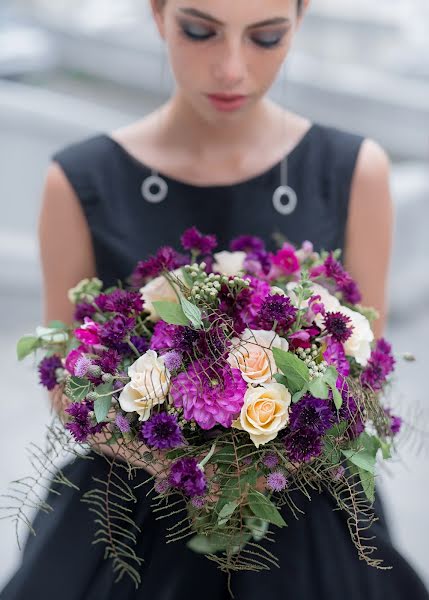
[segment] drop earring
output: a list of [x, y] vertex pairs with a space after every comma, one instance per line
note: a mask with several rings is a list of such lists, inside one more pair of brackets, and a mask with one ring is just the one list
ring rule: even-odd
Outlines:
[[[160, 203], [167, 197], [168, 191], [168, 184], [158, 173], [155, 169], [151, 169], [151, 175], [144, 179], [141, 185], [141, 194], [145, 200], [151, 203]], [[163, 89], [164, 76], [166, 61], [166, 53], [164, 52], [162, 60], [161, 77], [161, 89]]]
[[[288, 153], [282, 159], [280, 165], [280, 185], [274, 191], [272, 200], [275, 210], [281, 214], [287, 216], [294, 212], [297, 206], [298, 201], [296, 192], [292, 187], [288, 185]], [[286, 79], [283, 72], [282, 82], [284, 91], [285, 91], [285, 83]], [[282, 97], [286, 97], [284, 93]]]

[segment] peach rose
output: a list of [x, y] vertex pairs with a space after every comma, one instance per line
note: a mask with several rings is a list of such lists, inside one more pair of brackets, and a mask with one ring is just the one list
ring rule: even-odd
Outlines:
[[257, 384], [269, 382], [273, 380], [273, 376], [278, 370], [271, 348], [275, 347], [287, 351], [289, 347], [287, 340], [280, 337], [273, 331], [261, 330], [254, 330], [246, 329], [240, 338], [233, 338], [232, 343], [234, 347], [227, 359], [229, 364], [234, 368], [240, 369], [243, 378], [247, 383]]
[[291, 402], [291, 397], [290, 393], [285, 386], [276, 382], [271, 383], [264, 383], [257, 387], [249, 387], [244, 397], [244, 403], [239, 416], [232, 424], [235, 428], [248, 432], [252, 441], [256, 447], [272, 440], [277, 436], [278, 432], [286, 426], [289, 421], [289, 409]]

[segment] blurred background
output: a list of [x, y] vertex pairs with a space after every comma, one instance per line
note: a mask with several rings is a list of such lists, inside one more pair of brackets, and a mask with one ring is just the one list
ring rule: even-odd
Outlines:
[[[19, 365], [15, 357], [15, 343], [22, 334], [31, 333], [42, 318], [41, 288], [36, 231], [43, 179], [52, 152], [67, 143], [97, 132], [105, 132], [127, 123], [154, 109], [173, 91], [171, 76], [161, 76], [165, 58], [145, 0], [0, 0], [0, 286], [2, 414], [0, 493], [5, 493], [10, 480], [32, 473], [26, 450], [30, 442], [41, 442], [49, 416], [45, 394], [38, 388], [31, 359]], [[371, 137], [384, 146], [392, 160], [391, 186], [396, 212], [394, 251], [390, 277], [390, 316], [387, 334], [397, 353], [412, 352], [418, 360], [412, 363], [399, 362], [392, 404], [408, 419], [415, 419], [418, 429], [403, 447], [401, 458], [380, 473], [381, 488], [396, 545], [429, 585], [427, 497], [429, 493], [428, 444], [429, 417], [425, 365], [429, 327], [428, 301], [429, 281], [425, 265], [429, 256], [429, 0], [314, 0], [287, 63], [288, 83], [286, 99], [277, 84], [272, 87], [272, 97], [311, 119]], [[0, 520], [0, 589], [20, 559], [11, 522]]]

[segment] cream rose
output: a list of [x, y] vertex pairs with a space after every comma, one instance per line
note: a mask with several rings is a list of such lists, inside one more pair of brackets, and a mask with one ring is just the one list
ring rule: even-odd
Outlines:
[[131, 380], [124, 388], [119, 397], [119, 403], [122, 409], [127, 412], [136, 412], [140, 415], [139, 420], [146, 421], [149, 417], [154, 406], [164, 403], [168, 392], [170, 380], [170, 373], [165, 365], [163, 357], [158, 357], [157, 353], [153, 350], [149, 350], [136, 360], [128, 369], [128, 374]]
[[[144, 309], [149, 312], [149, 319], [153, 321], [158, 321], [160, 318], [153, 305], [153, 301], [165, 301], [178, 303], [179, 302], [176, 294], [172, 286], [164, 275], [160, 275], [149, 282], [139, 290], [144, 302]], [[177, 277], [181, 281], [183, 282], [183, 275], [180, 267], [171, 272], [172, 275]]]
[[371, 354], [371, 343], [374, 339], [374, 334], [371, 328], [370, 323], [364, 315], [347, 307], [341, 306], [340, 312], [346, 316], [350, 317], [353, 330], [351, 337], [344, 343], [344, 350], [346, 355], [354, 357], [357, 362], [364, 368], [367, 364]]
[[280, 337], [273, 331], [246, 329], [240, 338], [236, 337], [232, 339], [233, 349], [229, 354], [227, 360], [232, 367], [240, 369], [243, 379], [249, 383], [258, 384], [269, 382], [273, 380], [273, 376], [278, 370], [271, 348], [275, 347], [287, 351], [289, 347], [287, 340]]
[[227, 276], [231, 276], [238, 275], [238, 272], [244, 270], [244, 262], [246, 257], [246, 253], [241, 251], [232, 252], [226, 251], [222, 251], [220, 252], [214, 253], [215, 261], [213, 264], [213, 270]]
[[244, 403], [239, 416], [232, 424], [235, 428], [248, 432], [252, 441], [256, 447], [272, 440], [277, 436], [278, 432], [286, 426], [289, 420], [289, 409], [291, 402], [291, 396], [289, 391], [282, 385], [276, 382], [262, 384], [257, 387], [249, 387], [244, 397]]

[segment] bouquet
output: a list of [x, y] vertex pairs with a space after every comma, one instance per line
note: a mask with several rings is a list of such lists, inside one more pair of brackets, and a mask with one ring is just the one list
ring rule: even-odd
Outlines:
[[[286, 526], [284, 506], [295, 512], [292, 494], [328, 491], [347, 515], [350, 532], [360, 558], [381, 569], [361, 533], [375, 517], [371, 510], [374, 499], [377, 459], [390, 459], [402, 422], [382, 400], [396, 361], [388, 341], [374, 338], [370, 323], [378, 316], [373, 309], [362, 306], [358, 286], [340, 263], [340, 251], [316, 253], [310, 241], [297, 248], [285, 241], [275, 253], [266, 251], [263, 240], [245, 234], [231, 241], [229, 250], [215, 252], [217, 239], [192, 227], [181, 235], [182, 253], [166, 245], [146, 260], [139, 262], [127, 281], [106, 289], [98, 278], [85, 279], [68, 292], [75, 309], [73, 326], [55, 321], [18, 341], [18, 358], [35, 355], [41, 384], [62, 397], [62, 408], [50, 428], [44, 465], [50, 465], [58, 445], [80, 460], [97, 451], [109, 461], [112, 476], [84, 495], [99, 523], [96, 541], [103, 543], [119, 578], [126, 573], [139, 585], [139, 559], [132, 549], [137, 534], [131, 519], [117, 500], [133, 502], [134, 486], [141, 485], [141, 476], [150, 481], [152, 507], [160, 517], [176, 514], [175, 526], [167, 532], [168, 542], [186, 537], [189, 548], [214, 560], [223, 571], [266, 569], [277, 559], [262, 543], [274, 539], [275, 529]], [[108, 524], [111, 536], [104, 535]]]

